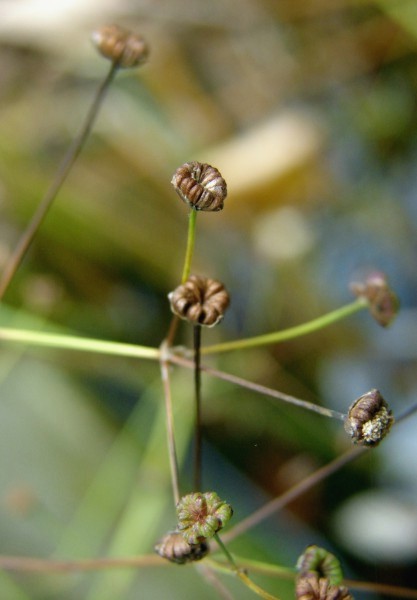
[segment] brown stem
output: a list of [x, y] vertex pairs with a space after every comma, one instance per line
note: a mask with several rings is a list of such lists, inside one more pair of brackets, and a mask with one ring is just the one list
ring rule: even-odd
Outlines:
[[197, 566], [197, 569], [207, 582], [216, 590], [220, 597], [224, 600], [234, 600], [234, 598], [221, 581], [217, 576], [217, 574], [205, 564], [201, 564]]
[[166, 565], [166, 562], [157, 555], [151, 555], [120, 558], [101, 558], [95, 559], [65, 560], [43, 559], [29, 557], [11, 556], [0, 556], [0, 569], [11, 571], [38, 572], [61, 572], [84, 571], [100, 570], [112, 568], [132, 568]]
[[384, 583], [363, 582], [354, 580], [344, 579], [342, 584], [351, 589], [361, 590], [365, 592], [383, 594], [381, 595], [391, 596], [396, 599], [403, 598], [417, 600], [417, 591], [409, 588], [401, 587], [395, 585], [383, 584]]
[[195, 325], [194, 328], [194, 380], [195, 402], [195, 440], [194, 485], [195, 491], [199, 491], [201, 487], [202, 445], [202, 438], [201, 397], [201, 375], [200, 362], [201, 334], [201, 325]]
[[368, 451], [367, 449], [355, 447], [349, 450], [303, 479], [281, 495], [267, 503], [262, 507], [254, 512], [222, 536], [224, 542], [229, 542], [260, 523], [301, 495], [315, 485]]
[[176, 505], [180, 499], [179, 484], [179, 473], [176, 449], [175, 441], [172, 399], [169, 375], [169, 366], [167, 354], [167, 347], [166, 342], [163, 342], [160, 349], [161, 353], [160, 364], [161, 375], [164, 391], [166, 415], [167, 440], [169, 457], [174, 500]]
[[[234, 375], [202, 365], [200, 365], [200, 370], [210, 375], [239, 386], [256, 392], [291, 404], [317, 413], [323, 416], [329, 417], [344, 421], [346, 417], [346, 415], [337, 411], [320, 406], [284, 393], [250, 381]], [[193, 362], [177, 355], [171, 353], [170, 362], [193, 369], [194, 364]]]
[[48, 211], [82, 149], [89, 134], [102, 102], [118, 68], [117, 64], [113, 63], [106, 77], [97, 91], [84, 123], [78, 135], [74, 138], [63, 159], [52, 183], [39, 204], [31, 220], [6, 264], [0, 280], [0, 299], [2, 299], [12, 279], [21, 263]]
[[173, 344], [178, 327], [180, 319], [177, 315], [173, 315], [172, 319], [171, 320], [168, 332], [166, 337], [165, 340], [167, 347], [169, 347]]

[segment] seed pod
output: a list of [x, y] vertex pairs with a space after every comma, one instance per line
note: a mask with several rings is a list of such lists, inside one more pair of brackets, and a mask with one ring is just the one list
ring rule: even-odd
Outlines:
[[207, 492], [205, 493], [193, 493], [185, 496], [177, 503], [177, 514], [178, 522], [177, 527], [187, 542], [191, 545], [201, 543], [215, 535], [228, 521], [231, 517], [233, 513], [232, 507], [228, 504], [220, 499], [218, 495], [214, 492]]
[[391, 324], [399, 310], [399, 301], [393, 290], [389, 287], [386, 276], [382, 273], [375, 272], [368, 276], [365, 282], [360, 283], [354, 282], [350, 285], [351, 291], [358, 297], [364, 298], [368, 301], [370, 313], [381, 326], [385, 327]]
[[178, 316], [196, 325], [203, 325], [209, 327], [213, 327], [221, 321], [228, 306], [230, 301], [229, 296], [222, 283], [216, 280], [195, 275], [191, 275], [185, 282], [168, 295], [172, 311]]
[[176, 191], [183, 201], [196, 210], [207, 211], [218, 211], [223, 209], [223, 204], [227, 194], [227, 184], [217, 169], [207, 164], [193, 161], [186, 163], [177, 169], [174, 174], [171, 182]]
[[394, 418], [388, 405], [377, 389], [373, 389], [356, 400], [350, 407], [344, 426], [346, 431], [352, 438], [355, 443], [362, 445], [371, 447], [375, 446], [386, 436], [394, 422]]
[[297, 565], [297, 569], [301, 576], [311, 572], [315, 573], [320, 577], [326, 578], [331, 585], [339, 585], [343, 579], [343, 575], [341, 565], [338, 559], [331, 553], [326, 550], [315, 545], [310, 545], [305, 550], [298, 560]]
[[200, 560], [206, 556], [209, 552], [209, 546], [205, 541], [195, 544], [190, 544], [186, 541], [181, 533], [176, 530], [165, 535], [155, 546], [155, 550], [161, 557], [177, 564], [183, 564]]
[[143, 37], [122, 28], [116, 25], [105, 25], [93, 32], [92, 37], [92, 41], [102, 55], [110, 60], [122, 68], [128, 68], [137, 66], [141, 64], [148, 58], [149, 52], [149, 48]]
[[310, 572], [304, 575], [299, 576], [296, 581], [296, 600], [353, 600], [353, 598], [346, 587], [333, 585], [325, 578], [319, 577], [319, 574]]

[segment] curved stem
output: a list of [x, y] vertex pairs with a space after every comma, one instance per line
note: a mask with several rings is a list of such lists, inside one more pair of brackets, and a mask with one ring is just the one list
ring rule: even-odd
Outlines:
[[366, 299], [359, 298], [351, 303], [306, 323], [273, 333], [208, 346], [202, 348], [201, 354], [208, 354], [239, 350], [279, 343], [308, 334], [326, 327], [363, 309], [369, 305]]
[[197, 210], [190, 208], [189, 218], [188, 231], [186, 252], [181, 282], [184, 283], [188, 278], [190, 273], [193, 253], [194, 249], [195, 241], [196, 224], [197, 214]]
[[97, 92], [79, 134], [74, 138], [63, 159], [52, 183], [37, 208], [31, 220], [6, 264], [0, 280], [0, 299], [2, 299], [12, 279], [30, 246], [51, 205], [63, 184], [82, 149], [89, 134], [103, 100], [110, 85], [113, 80], [118, 68], [117, 64], [113, 63], [106, 77]]
[[160, 356], [160, 352], [158, 348], [154, 348], [124, 343], [103, 341], [98, 339], [39, 332], [27, 330], [8, 328], [0, 328], [0, 340], [22, 343], [41, 347], [54, 348], [97, 353], [154, 360], [158, 360]]
[[266, 600], [280, 600], [275, 596], [273, 596], [254, 583], [242, 569], [238, 567], [233, 557], [223, 542], [217, 532], [214, 536], [214, 539], [226, 557], [231, 567], [232, 572], [234, 572], [244, 584], [256, 594]]

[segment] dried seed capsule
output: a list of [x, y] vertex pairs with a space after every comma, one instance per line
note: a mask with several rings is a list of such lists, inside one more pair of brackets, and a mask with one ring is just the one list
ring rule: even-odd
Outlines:
[[177, 169], [173, 176], [171, 183], [183, 201], [196, 210], [209, 211], [218, 211], [223, 209], [223, 204], [227, 194], [227, 186], [219, 171], [215, 168], [207, 164], [193, 161], [186, 163]]
[[355, 443], [362, 445], [371, 447], [375, 446], [386, 436], [394, 422], [394, 418], [388, 405], [377, 389], [373, 389], [356, 400], [349, 409], [348, 415], [345, 421], [345, 430], [352, 438]]
[[213, 279], [191, 275], [185, 282], [168, 295], [172, 311], [179, 317], [197, 325], [203, 325], [209, 327], [213, 327], [221, 321], [228, 306], [230, 301], [229, 296], [222, 283]]
[[331, 553], [326, 550], [315, 545], [310, 545], [305, 550], [298, 560], [297, 565], [297, 569], [302, 576], [310, 572], [316, 573], [320, 577], [326, 578], [331, 585], [339, 585], [343, 579], [343, 575], [341, 565], [338, 559]]
[[148, 57], [149, 53], [149, 48], [143, 37], [122, 28], [116, 25], [105, 25], [93, 32], [92, 37], [93, 42], [101, 54], [122, 68], [128, 68], [137, 66], [144, 62]]
[[177, 503], [177, 513], [178, 523], [177, 527], [187, 542], [191, 545], [201, 543], [215, 535], [226, 524], [233, 514], [233, 511], [230, 505], [220, 499], [216, 493], [212, 492], [194, 493], [185, 496]]
[[319, 577], [319, 574], [310, 572], [304, 575], [299, 576], [296, 581], [296, 600], [353, 600], [353, 598], [346, 587], [333, 585], [325, 578]]
[[370, 313], [381, 326], [385, 327], [391, 324], [399, 310], [399, 301], [393, 290], [389, 287], [386, 276], [382, 273], [375, 272], [368, 276], [364, 283], [360, 283], [356, 282], [352, 283], [350, 287], [352, 292], [358, 297], [364, 298], [368, 301]]
[[183, 564], [200, 560], [208, 554], [209, 550], [209, 546], [205, 541], [195, 544], [190, 544], [186, 541], [181, 533], [176, 530], [165, 535], [155, 546], [155, 550], [161, 557], [177, 564]]

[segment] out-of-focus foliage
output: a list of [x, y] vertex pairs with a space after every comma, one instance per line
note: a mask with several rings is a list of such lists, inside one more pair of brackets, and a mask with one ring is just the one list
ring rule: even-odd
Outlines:
[[[77, 130], [108, 65], [94, 50], [89, 39], [92, 28], [113, 21], [142, 33], [152, 46], [149, 62], [138, 71], [119, 73], [94, 127], [94, 131], [7, 294], [1, 314], [4, 325], [51, 330], [154, 346], [162, 341], [171, 319], [166, 294], [180, 283], [188, 213], [170, 186], [171, 173], [185, 160], [201, 159], [217, 166], [228, 183], [229, 195], [222, 213], [198, 215], [194, 271], [223, 281], [231, 294], [232, 305], [221, 327], [203, 333], [205, 343], [254, 335], [301, 323], [349, 301], [348, 282], [366, 267], [385, 271], [401, 299], [402, 311], [391, 329], [383, 332], [365, 313], [317, 334], [272, 348], [230, 354], [208, 361], [225, 370], [344, 412], [357, 396], [377, 386], [397, 414], [417, 399], [416, 343], [417, 123], [417, 24], [413, 2], [337, 0], [269, 0], [51, 2], [27, 1], [0, 3], [0, 262], [3, 266]], [[67, 352], [15, 349], [3, 343], [1, 359], [0, 553], [72, 558], [150, 553], [154, 543], [174, 523], [163, 417], [163, 400], [157, 364]], [[417, 477], [408, 457], [415, 456], [415, 422], [411, 420], [394, 431], [374, 454], [326, 481], [291, 506], [291, 512], [231, 544], [235, 552], [292, 566], [307, 542], [335, 546], [344, 564], [361, 577], [413, 585], [417, 551], [410, 537], [417, 520]], [[267, 498], [279, 493], [349, 446], [340, 425], [203, 376], [206, 484], [235, 506], [235, 519], [243, 518]], [[0, 596], [11, 598], [214, 598], [214, 591], [191, 569], [164, 568], [66, 576], [1, 576]], [[176, 420], [186, 485], [192, 414], [191, 375], [176, 368], [173, 381]], [[345, 520], [352, 505], [363, 520], [372, 505], [391, 530], [370, 529], [365, 536], [356, 536]], [[283, 598], [293, 597], [288, 584], [265, 579], [265, 587]], [[386, 540], [393, 539], [401, 512], [409, 518], [391, 553]], [[253, 597], [239, 583], [224, 577], [239, 598]], [[179, 341], [191, 344], [191, 335], [182, 328]]]

